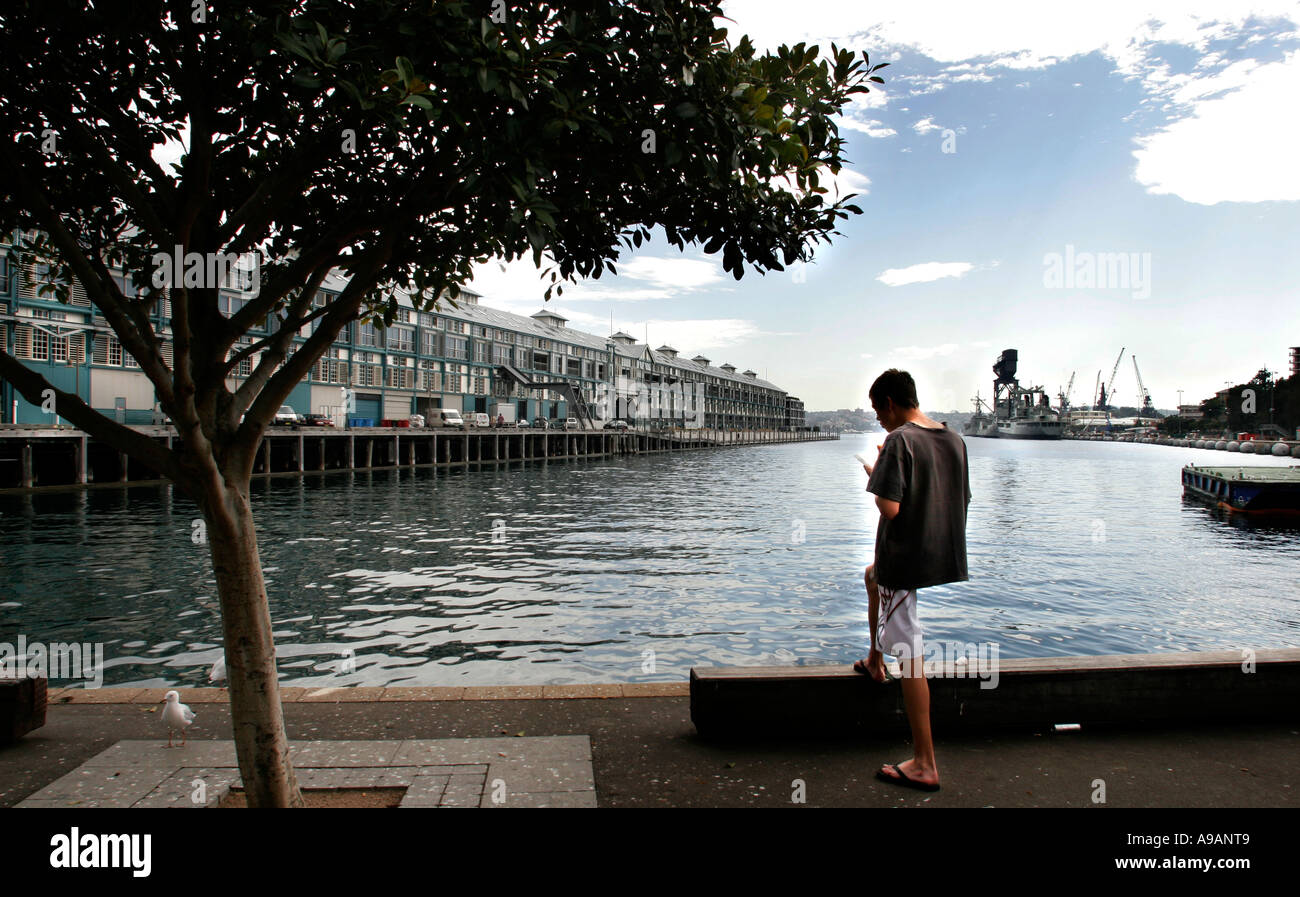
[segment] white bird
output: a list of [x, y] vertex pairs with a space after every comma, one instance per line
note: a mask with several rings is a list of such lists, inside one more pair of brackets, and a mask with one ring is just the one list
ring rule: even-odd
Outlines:
[[173, 690], [167, 692], [163, 702], [165, 706], [162, 716], [163, 722], [167, 726], [169, 738], [168, 747], [173, 747], [172, 740], [174, 730], [179, 730], [182, 734], [182, 746], [185, 746], [185, 732], [195, 719], [195, 715], [189, 707], [179, 701], [179, 695], [177, 691]]
[[224, 657], [219, 657], [214, 663], [209, 674], [209, 682], [214, 682], [226, 679], [226, 667]]

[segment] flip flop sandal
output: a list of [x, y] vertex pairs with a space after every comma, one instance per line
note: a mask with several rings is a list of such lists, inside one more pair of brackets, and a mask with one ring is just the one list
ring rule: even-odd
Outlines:
[[887, 764], [888, 768], [897, 773], [897, 777], [892, 776], [881, 770], [876, 770], [876, 778], [883, 781], [926, 792], [937, 792], [941, 789], [939, 784], [929, 784], [908, 778], [897, 764]]
[[[853, 664], [853, 670], [858, 673], [866, 676], [874, 681], [865, 663], [860, 659]], [[886, 664], [884, 668], [886, 682], [891, 681], [897, 681], [897, 677], [893, 676]]]

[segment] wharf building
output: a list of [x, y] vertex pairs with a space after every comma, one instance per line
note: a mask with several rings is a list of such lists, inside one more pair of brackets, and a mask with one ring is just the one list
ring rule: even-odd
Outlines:
[[[480, 305], [480, 295], [464, 290], [455, 308], [444, 302], [435, 312], [420, 312], [399, 292], [399, 311], [388, 328], [352, 321], [285, 401], [297, 412], [326, 414], [338, 424], [408, 419], [414, 412], [436, 421], [436, 409], [454, 409], [524, 420], [578, 418], [584, 428], [619, 418], [636, 427], [788, 430], [804, 428], [803, 403], [750, 370], [739, 371], [731, 364], [716, 365], [702, 354], [686, 360], [671, 346], [650, 347], [621, 332], [605, 337], [570, 328], [565, 317], [548, 308], [528, 317]], [[50, 266], [32, 262], [19, 266], [6, 245], [0, 244], [0, 347], [40, 373], [56, 388], [81, 396], [92, 408], [124, 424], [145, 425], [164, 422], [150, 382], [78, 285], [74, 281], [67, 304], [41, 294], [41, 286], [50, 282]], [[64, 423], [26, 400], [11, 384], [0, 381], [0, 423], [39, 425]], [[234, 270], [219, 293], [220, 311], [228, 317], [241, 309], [251, 293], [251, 279]], [[170, 299], [161, 297], [151, 309], [151, 322], [162, 339], [164, 360], [171, 362]], [[329, 277], [316, 300], [321, 306], [347, 285], [342, 275]], [[233, 352], [277, 328], [280, 320], [270, 315], [263, 328], [245, 336]], [[257, 355], [239, 361], [231, 381], [232, 387], [256, 367]], [[118, 286], [127, 297], [139, 294], [128, 278], [117, 276]]]

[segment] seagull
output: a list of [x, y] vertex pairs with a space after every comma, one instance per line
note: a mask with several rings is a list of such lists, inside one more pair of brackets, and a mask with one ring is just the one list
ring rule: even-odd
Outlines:
[[209, 682], [214, 682], [226, 679], [226, 667], [224, 657], [218, 657], [211, 669], [209, 675]]
[[179, 695], [177, 691], [173, 690], [167, 692], [162, 703], [166, 705], [162, 715], [163, 722], [167, 726], [169, 738], [168, 747], [173, 747], [172, 740], [173, 732], [177, 730], [181, 731], [183, 740], [181, 747], [185, 746], [185, 731], [194, 721], [195, 715], [189, 707], [179, 701]]

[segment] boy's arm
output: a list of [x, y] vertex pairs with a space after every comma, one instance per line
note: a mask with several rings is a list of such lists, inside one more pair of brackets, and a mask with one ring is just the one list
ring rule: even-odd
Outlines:
[[900, 502], [892, 501], [876, 495], [875, 503], [882, 516], [889, 520], [893, 520], [899, 513], [901, 506]]
[[875, 503], [882, 516], [888, 520], [892, 520], [899, 514], [906, 487], [906, 467], [903, 456], [903, 444], [901, 438], [896, 435], [886, 439], [881, 449], [866, 489], [875, 494]]

